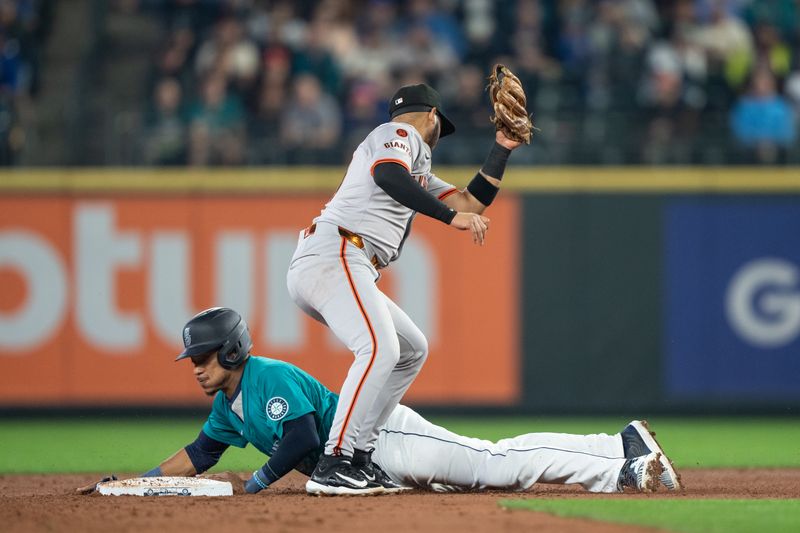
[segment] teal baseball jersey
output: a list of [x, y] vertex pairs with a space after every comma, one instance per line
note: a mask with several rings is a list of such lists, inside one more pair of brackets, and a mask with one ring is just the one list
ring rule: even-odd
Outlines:
[[[249, 443], [265, 454], [272, 455], [283, 436], [283, 423], [313, 412], [320, 441], [325, 443], [339, 398], [312, 376], [295, 366], [282, 361], [252, 355], [245, 365], [239, 388], [231, 401], [221, 390], [216, 394], [210, 414], [202, 429], [209, 437], [227, 444], [242, 448]], [[323, 443], [318, 450], [309, 455], [309, 464], [315, 464], [324, 447]]]
[[[440, 490], [471, 489], [528, 489], [535, 483], [579, 483], [592, 492], [617, 492], [620, 472], [627, 459], [620, 434], [574, 435], [551, 433], [531, 433], [494, 442], [461, 436], [429, 422], [408, 407], [398, 405], [381, 428], [372, 459], [397, 483]], [[203, 430], [212, 439], [241, 448], [251, 443], [261, 452], [271, 456], [283, 437], [283, 423], [313, 412], [321, 444], [329, 433], [339, 397], [309, 374], [289, 363], [267, 358], [251, 356], [245, 364], [239, 388], [230, 401], [223, 392], [218, 392]], [[322, 443], [318, 449], [308, 454], [295, 468], [309, 476], [325, 448]], [[671, 468], [672, 478], [667, 479], [673, 488], [681, 483]]]

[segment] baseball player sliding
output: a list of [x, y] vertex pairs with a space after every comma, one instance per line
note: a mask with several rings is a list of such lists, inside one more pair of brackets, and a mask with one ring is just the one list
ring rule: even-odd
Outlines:
[[[590, 492], [655, 491], [659, 482], [674, 491], [681, 488], [680, 477], [643, 421], [633, 421], [617, 434], [574, 435], [551, 433], [532, 433], [494, 442], [457, 435], [424, 419], [408, 407], [396, 404], [377, 430], [371, 469], [361, 466], [358, 477], [339, 472], [347, 485], [338, 486], [336, 494], [348, 495], [393, 493], [415, 488], [441, 491], [494, 489], [525, 490], [537, 483], [578, 483]], [[230, 472], [221, 477], [234, 483], [234, 492], [258, 493], [295, 468], [308, 476], [325, 460], [324, 449], [342, 399], [304, 371], [286, 362], [250, 355], [252, 344], [247, 325], [235, 310], [214, 307], [193, 317], [183, 329], [184, 349], [177, 359], [190, 358], [197, 383], [208, 396], [214, 396], [211, 412], [196, 439], [144, 475], [149, 476], [195, 476], [214, 466], [229, 446], [244, 447], [249, 443], [271, 458], [245, 481]], [[370, 483], [371, 473], [378, 469], [391, 481], [391, 485]], [[95, 488], [94, 484], [77, 490], [87, 494]]]
[[[510, 152], [529, 140], [531, 125], [524, 107], [524, 95], [517, 79], [513, 89], [511, 77], [501, 75], [507, 87], [498, 84], [494, 75], [490, 95], [496, 103], [496, 139], [482, 167], [464, 190], [458, 190], [431, 172], [431, 153], [439, 139], [456, 131], [443, 112], [439, 93], [425, 84], [401, 87], [390, 100], [390, 121], [375, 128], [357, 148], [338, 190], [310, 226], [302, 230], [286, 278], [290, 295], [302, 310], [327, 326], [356, 355], [341, 389], [323, 454], [305, 488], [312, 494], [364, 493], [397, 489], [399, 485], [370, 459], [380, 435], [378, 430], [387, 420], [421, 368], [428, 354], [427, 340], [408, 315], [378, 288], [379, 271], [398, 258], [417, 212], [459, 229], [470, 231], [474, 242], [483, 245], [490, 221], [481, 214], [496, 198]], [[513, 130], [502, 126], [504, 117], [514, 117], [520, 93], [523, 120], [516, 116]]]

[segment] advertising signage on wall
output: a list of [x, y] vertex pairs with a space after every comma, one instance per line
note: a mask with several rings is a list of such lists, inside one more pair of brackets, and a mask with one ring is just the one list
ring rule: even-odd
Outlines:
[[703, 198], [673, 200], [666, 206], [665, 229], [665, 275], [664, 284], [666, 325], [664, 335], [665, 381], [667, 394], [674, 399], [712, 398], [740, 400], [800, 400], [800, 204], [786, 199], [762, 197]]
[[[0, 389], [0, 405], [58, 405], [191, 404], [202, 400], [187, 364], [172, 362], [181, 347], [181, 329], [186, 320], [203, 308], [220, 305], [236, 308], [245, 316], [252, 330], [256, 354], [277, 357], [299, 365], [335, 389], [342, 382], [353, 355], [321, 325], [307, 318], [288, 297], [285, 273], [299, 233], [318, 213], [328, 196], [318, 195], [213, 198], [209, 197], [137, 197], [13, 196], [0, 199], [0, 360], [7, 375], [16, 376]], [[380, 286], [414, 319], [429, 339], [430, 357], [406, 398], [410, 401], [447, 404], [470, 403], [508, 405], [517, 402], [520, 392], [517, 313], [518, 303], [518, 201], [507, 197], [491, 207], [493, 228], [484, 247], [473, 246], [468, 233], [458, 233], [435, 221], [418, 221], [399, 261], [381, 274]]]

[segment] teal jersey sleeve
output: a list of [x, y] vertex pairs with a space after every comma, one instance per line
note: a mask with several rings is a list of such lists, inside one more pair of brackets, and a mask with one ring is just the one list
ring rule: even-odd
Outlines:
[[248, 442], [242, 434], [233, 425], [230, 417], [235, 416], [229, 409], [224, 393], [218, 392], [214, 400], [210, 414], [202, 429], [204, 433], [213, 439], [231, 445], [244, 449]]

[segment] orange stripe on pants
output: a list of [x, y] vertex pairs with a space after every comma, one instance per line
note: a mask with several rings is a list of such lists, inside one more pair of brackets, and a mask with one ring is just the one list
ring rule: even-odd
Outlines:
[[365, 380], [369, 373], [375, 360], [378, 348], [376, 336], [374, 330], [359, 296], [351, 275], [346, 259], [346, 248], [348, 240], [343, 237], [340, 252], [340, 258], [352, 292], [354, 296], [367, 325], [372, 341], [372, 355], [369, 363], [357, 387], [340, 432], [335, 450], [338, 451], [341, 445], [355, 405]]

